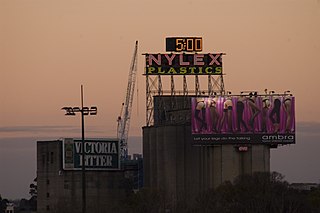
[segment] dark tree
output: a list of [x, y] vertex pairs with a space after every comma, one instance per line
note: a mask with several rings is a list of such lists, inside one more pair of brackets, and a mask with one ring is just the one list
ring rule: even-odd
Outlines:
[[164, 193], [160, 191], [145, 188], [143, 189], [142, 189], [136, 193], [132, 193], [123, 203], [123, 205], [118, 208], [116, 212], [137, 213], [146, 213], [144, 212], [153, 213], [164, 212], [166, 208], [167, 207], [165, 202]]
[[2, 199], [1, 194], [0, 196], [0, 213], [4, 213], [7, 205], [9, 203], [8, 199]]
[[308, 201], [311, 207], [313, 213], [320, 213], [320, 187], [316, 188], [312, 190], [311, 191], [308, 195]]
[[[244, 175], [235, 179], [233, 183], [229, 182], [225, 182], [215, 189], [211, 189], [199, 195], [194, 202], [186, 203], [179, 203], [174, 211], [177, 213], [249, 213], [320, 213], [320, 188], [316, 188], [311, 191], [300, 190], [292, 188], [287, 181], [284, 180], [284, 176], [277, 172], [267, 173], [258, 172], [251, 175]], [[137, 193], [133, 193], [123, 202], [121, 206], [117, 207], [113, 212], [139, 213], [146, 212], [167, 212], [166, 210], [172, 208], [166, 204], [165, 192], [148, 189], [143, 189]]]
[[311, 212], [306, 199], [306, 194], [297, 190], [290, 188], [288, 183], [284, 180], [284, 176], [275, 172], [270, 173], [255, 173], [252, 175], [246, 175], [238, 177], [233, 184], [229, 182], [224, 183], [214, 190], [210, 190], [200, 196], [197, 200], [196, 206], [192, 212], [208, 212], [231, 213], [271, 213], [269, 212], [278, 213], [298, 213]]
[[30, 188], [29, 193], [31, 196], [31, 198], [29, 200], [30, 210], [35, 211], [37, 210], [37, 178], [36, 178], [32, 181], [34, 182], [30, 184]]

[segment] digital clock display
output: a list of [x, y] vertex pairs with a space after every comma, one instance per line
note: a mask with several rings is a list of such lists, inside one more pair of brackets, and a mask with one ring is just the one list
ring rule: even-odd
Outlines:
[[170, 37], [166, 38], [166, 51], [170, 52], [174, 51], [175, 52], [201, 52], [202, 50], [202, 38], [200, 37]]

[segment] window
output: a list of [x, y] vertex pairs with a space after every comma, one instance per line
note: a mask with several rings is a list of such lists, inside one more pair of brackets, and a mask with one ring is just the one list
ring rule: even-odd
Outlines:
[[50, 158], [49, 160], [50, 155], [49, 157], [49, 152], [47, 152], [47, 163], [48, 165]]
[[43, 153], [42, 158], [42, 164], [45, 165], [45, 155]]
[[69, 189], [69, 184], [68, 180], [65, 180], [64, 183], [64, 189]]
[[51, 151], [50, 156], [51, 164], [53, 164], [54, 160], [54, 153], [52, 152]]
[[51, 184], [50, 183], [50, 180], [48, 178], [47, 180], [47, 185]]
[[51, 197], [50, 196], [50, 193], [47, 193], [47, 198]]
[[50, 206], [48, 204], [46, 207], [47, 211], [51, 210], [50, 209]]

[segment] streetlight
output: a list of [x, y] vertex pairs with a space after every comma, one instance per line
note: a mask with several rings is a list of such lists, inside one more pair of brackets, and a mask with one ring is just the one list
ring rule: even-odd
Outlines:
[[85, 145], [84, 126], [84, 116], [91, 115], [96, 115], [97, 113], [97, 108], [96, 106], [88, 107], [84, 107], [83, 104], [83, 85], [81, 85], [81, 108], [79, 107], [64, 107], [61, 109], [66, 111], [66, 116], [75, 116], [77, 112], [78, 113], [81, 113], [81, 117], [82, 135], [82, 182], [82, 213], [86, 213], [86, 185], [85, 166]]

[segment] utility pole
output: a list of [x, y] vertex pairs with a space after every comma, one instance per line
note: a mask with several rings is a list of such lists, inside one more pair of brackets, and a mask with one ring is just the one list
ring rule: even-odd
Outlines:
[[81, 113], [81, 121], [82, 149], [82, 165], [81, 169], [82, 175], [82, 213], [86, 213], [86, 184], [85, 165], [85, 130], [84, 119], [86, 115], [96, 115], [97, 113], [97, 107], [95, 106], [90, 107], [90, 110], [88, 107], [84, 107], [83, 92], [83, 85], [81, 85], [81, 108], [79, 107], [64, 107], [61, 109], [66, 111], [66, 116], [75, 116], [77, 112], [78, 113]]

